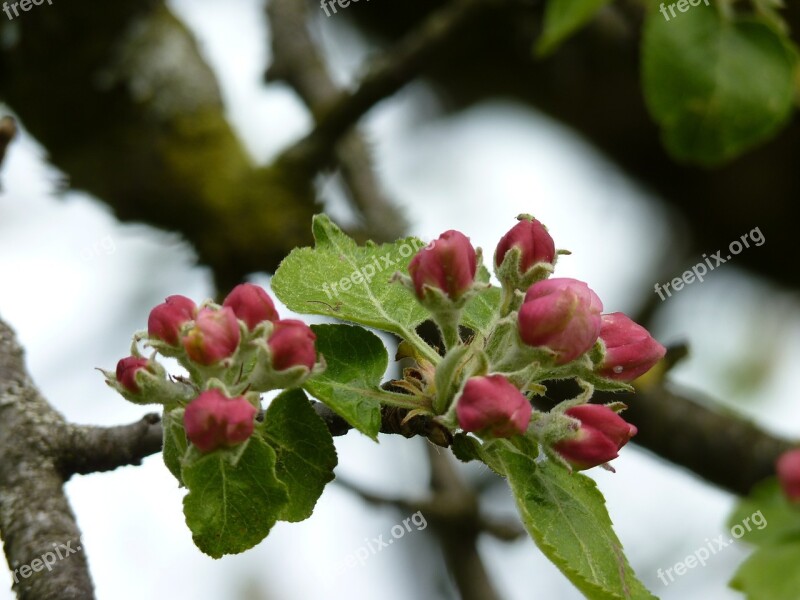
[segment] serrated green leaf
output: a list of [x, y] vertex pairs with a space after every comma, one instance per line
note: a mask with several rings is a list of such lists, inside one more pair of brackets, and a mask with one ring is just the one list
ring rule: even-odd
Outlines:
[[748, 543], [760, 545], [776, 543], [788, 539], [800, 540], [800, 507], [789, 502], [783, 493], [776, 477], [771, 477], [755, 486], [747, 497], [741, 500], [729, 518], [728, 525], [732, 528], [740, 525], [744, 534], [740, 538]]
[[281, 513], [280, 519], [293, 522], [301, 521], [309, 517], [326, 484], [334, 478], [333, 470], [337, 464], [337, 456], [331, 435], [324, 422], [316, 413], [302, 390], [297, 389], [283, 392], [271, 402], [259, 430], [277, 454], [276, 476], [288, 487], [289, 501]]
[[[462, 316], [462, 324], [483, 335], [488, 335], [490, 329], [493, 325], [497, 316], [502, 298], [502, 290], [497, 287], [490, 287], [480, 291], [473, 297], [469, 299], [465, 307]], [[481, 266], [481, 270], [485, 272], [485, 267]]]
[[638, 580], [623, 553], [622, 546], [612, 528], [603, 497], [591, 479], [577, 472], [569, 473], [565, 468], [548, 461], [538, 463], [519, 453], [503, 448], [498, 452], [525, 526], [534, 541], [545, 554], [587, 598], [600, 600], [613, 599], [650, 599], [655, 598]]
[[183, 479], [190, 492], [184, 497], [184, 513], [195, 543], [201, 551], [215, 558], [248, 550], [265, 538], [288, 502], [287, 486], [276, 478], [276, 452], [258, 435], [253, 435], [240, 446], [229, 450], [218, 450], [202, 456], [194, 450], [183, 464]]
[[345, 325], [311, 325], [312, 329], [317, 336], [316, 348], [325, 358], [327, 367], [325, 371], [306, 382], [305, 387], [312, 395], [322, 401], [354, 427], [375, 440], [381, 426], [381, 414], [380, 399], [385, 393], [379, 387], [388, 365], [388, 354], [381, 340], [374, 334], [360, 327]]
[[797, 600], [800, 589], [800, 539], [792, 542], [761, 547], [750, 556], [739, 569], [732, 580], [730, 585], [734, 589], [745, 593], [747, 600]]
[[541, 56], [548, 54], [556, 48], [567, 38], [590, 21], [599, 9], [610, 2], [610, 0], [548, 0], [545, 11], [543, 30], [536, 46], [536, 53]]
[[181, 472], [182, 468], [181, 463], [187, 451], [188, 443], [183, 424], [183, 419], [184, 409], [174, 409], [169, 412], [165, 410], [162, 419], [163, 441], [163, 446], [162, 453], [165, 464], [170, 471], [176, 478], [181, 486], [184, 486]]
[[796, 54], [788, 40], [765, 23], [754, 19], [724, 20], [715, 7], [702, 4], [667, 21], [659, 11], [652, 11], [645, 24], [642, 52], [643, 83], [648, 109], [661, 127], [664, 144], [676, 159], [707, 165], [714, 165], [733, 158], [751, 147], [772, 137], [787, 120], [792, 108]]
[[271, 282], [272, 289], [281, 301], [296, 312], [324, 315], [392, 332], [408, 340], [419, 340], [413, 329], [428, 317], [428, 313], [416, 300], [412, 293], [398, 282], [389, 281], [395, 272], [407, 273], [409, 261], [425, 243], [417, 238], [409, 237], [390, 244], [360, 246], [343, 232], [325, 215], [315, 215], [312, 226], [315, 240], [315, 248], [296, 248], [281, 263]]

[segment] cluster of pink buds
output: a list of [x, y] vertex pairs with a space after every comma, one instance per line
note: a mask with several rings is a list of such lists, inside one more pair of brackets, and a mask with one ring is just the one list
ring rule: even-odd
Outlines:
[[[198, 307], [191, 299], [178, 295], [171, 296], [150, 311], [147, 334], [135, 337], [131, 356], [119, 360], [115, 373], [105, 372], [108, 382], [128, 399], [137, 403], [160, 403], [169, 409], [184, 407], [184, 423], [188, 439], [202, 452], [233, 446], [245, 441], [252, 434], [255, 416], [258, 411], [258, 393], [270, 390], [301, 385], [322, 364], [317, 362], [315, 335], [308, 325], [298, 320], [280, 319], [272, 299], [262, 287], [247, 283], [236, 286], [219, 306], [209, 301]], [[175, 358], [188, 372], [191, 377], [169, 377], [156, 358], [157, 353]], [[142, 337], [157, 351], [150, 359], [140, 356], [136, 343]]]
[[[530, 215], [521, 215], [517, 224], [500, 239], [494, 254], [495, 273], [502, 284], [502, 296], [495, 324], [474, 354], [472, 371], [464, 371], [458, 394], [451, 405], [451, 414], [463, 431], [494, 438], [533, 434], [574, 469], [584, 469], [604, 464], [616, 457], [619, 450], [637, 431], [616, 413], [623, 408], [586, 404], [592, 392], [550, 418], [538, 418], [527, 395], [545, 389], [536, 381], [570, 377], [579, 378], [591, 391], [593, 382], [602, 382], [606, 389], [631, 389], [626, 385], [652, 368], [665, 355], [665, 349], [646, 330], [621, 312], [603, 314], [603, 302], [585, 282], [568, 278], [550, 278], [560, 253], [546, 227]], [[459, 334], [464, 308], [471, 298], [489, 285], [476, 279], [481, 254], [463, 233], [450, 230], [416, 254], [408, 266], [409, 278], [403, 281], [429, 311], [441, 332], [447, 354], [464, 344]], [[531, 426], [533, 420], [543, 425]]]

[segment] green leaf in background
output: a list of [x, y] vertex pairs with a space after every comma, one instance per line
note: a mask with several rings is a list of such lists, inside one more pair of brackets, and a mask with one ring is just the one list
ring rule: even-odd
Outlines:
[[345, 325], [311, 325], [312, 329], [317, 336], [316, 348], [325, 358], [327, 367], [325, 371], [306, 382], [305, 387], [312, 395], [322, 401], [354, 427], [375, 440], [381, 426], [381, 415], [380, 398], [387, 393], [380, 389], [381, 380], [388, 366], [388, 357], [386, 349], [381, 340], [374, 334], [360, 327]]
[[564, 468], [549, 461], [537, 463], [522, 454], [503, 448], [498, 451], [524, 524], [532, 538], [544, 553], [586, 597], [593, 600], [620, 599], [650, 599], [655, 598], [638, 580], [623, 553], [622, 546], [612, 528], [612, 524], [605, 507], [605, 502], [594, 481], [579, 472], [570, 473]]
[[549, 54], [561, 44], [564, 40], [590, 21], [599, 9], [610, 2], [610, 0], [548, 0], [545, 11], [543, 31], [536, 45], [536, 52], [540, 57]]
[[664, 144], [676, 159], [710, 166], [731, 159], [775, 134], [791, 115], [796, 55], [788, 40], [765, 23], [751, 19], [723, 20], [715, 6], [701, 4], [667, 21], [659, 11], [653, 10], [647, 19], [643, 35], [642, 60], [644, 93], [649, 110], [661, 127]]
[[258, 435], [253, 435], [242, 445], [230, 450], [219, 450], [203, 455], [192, 451], [183, 466], [183, 479], [190, 492], [184, 497], [184, 513], [195, 543], [201, 551], [215, 558], [248, 550], [265, 538], [288, 502], [287, 486], [276, 478], [276, 452]]
[[176, 478], [181, 486], [183, 485], [181, 461], [186, 454], [188, 443], [183, 424], [184, 409], [174, 409], [168, 412], [165, 410], [162, 418], [163, 440], [163, 449], [162, 451], [163, 459], [167, 467]]
[[337, 455], [330, 432], [324, 422], [316, 413], [303, 391], [297, 389], [283, 392], [271, 402], [259, 430], [277, 454], [276, 476], [288, 487], [289, 501], [281, 513], [280, 519], [293, 522], [301, 521], [309, 517], [326, 484], [334, 478], [333, 470], [337, 463]]
[[778, 542], [787, 539], [800, 540], [800, 507], [789, 502], [784, 495], [776, 478], [772, 477], [762, 482], [753, 488], [748, 497], [741, 500], [728, 520], [729, 527], [741, 526], [747, 532], [740, 538], [748, 543], [761, 545]]
[[741, 540], [758, 546], [755, 552], [741, 565], [730, 584], [732, 588], [744, 592], [748, 600], [796, 600], [800, 587], [800, 506], [790, 503], [784, 495], [776, 478], [772, 477], [755, 486], [749, 496], [741, 500], [727, 522], [733, 534], [735, 528], [739, 528]]
[[427, 313], [403, 285], [389, 280], [396, 271], [406, 273], [410, 260], [425, 243], [411, 236], [390, 244], [359, 246], [325, 215], [315, 215], [312, 227], [316, 244], [314, 248], [296, 248], [281, 263], [271, 282], [272, 289], [280, 300], [293, 311], [323, 315], [357, 323], [395, 333], [408, 340], [417, 337], [413, 329], [426, 318]]
[[797, 600], [800, 590], [800, 538], [790, 542], [761, 547], [749, 557], [739, 569], [731, 582], [731, 588], [743, 592], [748, 600]]

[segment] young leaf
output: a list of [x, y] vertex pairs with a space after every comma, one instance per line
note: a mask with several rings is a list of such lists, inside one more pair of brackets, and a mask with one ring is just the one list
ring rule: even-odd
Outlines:
[[325, 371], [306, 382], [305, 387], [312, 395], [322, 401], [346, 420], [354, 427], [375, 440], [381, 426], [380, 398], [387, 393], [380, 389], [381, 380], [388, 366], [388, 355], [383, 343], [376, 335], [360, 327], [345, 325], [312, 325], [312, 329], [317, 336], [316, 348], [325, 358], [327, 366]]
[[623, 553], [622, 547], [612, 528], [612, 524], [605, 508], [604, 498], [591, 479], [579, 473], [569, 473], [565, 468], [548, 461], [537, 463], [522, 454], [503, 448], [498, 452], [526, 528], [537, 545], [588, 599], [651, 599], [655, 597], [637, 580]]
[[170, 411], [165, 410], [162, 418], [163, 438], [163, 448], [162, 453], [165, 464], [170, 471], [176, 478], [181, 486], [183, 486], [181, 461], [186, 454], [188, 443], [183, 424], [183, 419], [184, 409], [174, 409]]
[[368, 242], [366, 246], [359, 246], [325, 215], [316, 215], [313, 220], [314, 248], [296, 248], [282, 262], [272, 280], [272, 288], [278, 298], [294, 311], [328, 316], [392, 332], [410, 341], [419, 339], [413, 329], [428, 316], [408, 289], [398, 283], [389, 281], [396, 271], [407, 273], [409, 261], [425, 243], [413, 237], [402, 239], [394, 243], [378, 245]]
[[728, 520], [729, 527], [741, 526], [747, 533], [741, 538], [748, 543], [760, 545], [776, 543], [786, 539], [800, 539], [800, 509], [788, 501], [784, 495], [776, 478], [772, 477], [756, 485], [747, 497], [741, 500]]
[[708, 165], [718, 164], [773, 136], [791, 114], [796, 54], [788, 40], [768, 25], [753, 19], [724, 20], [715, 7], [702, 4], [667, 21], [659, 11], [653, 11], [648, 18], [644, 31], [642, 54], [644, 92], [650, 112], [661, 127], [665, 146], [677, 159]]
[[739, 569], [730, 584], [732, 588], [745, 593], [747, 600], [796, 600], [800, 589], [800, 539], [795, 538], [793, 541], [761, 547], [748, 558]]
[[183, 479], [190, 492], [184, 497], [184, 513], [195, 543], [201, 551], [215, 558], [248, 550], [265, 538], [288, 502], [287, 486], [276, 478], [276, 452], [258, 435], [254, 435], [241, 445], [231, 450], [218, 450], [205, 455], [192, 451], [183, 465]]
[[548, 0], [545, 11], [543, 31], [536, 45], [536, 51], [539, 56], [547, 55], [559, 46], [564, 40], [590, 21], [599, 9], [608, 4], [610, 0]]
[[[462, 315], [462, 324], [483, 335], [488, 335], [490, 327], [494, 324], [500, 305], [502, 297], [502, 290], [497, 287], [487, 287], [478, 292], [475, 296], [468, 300]], [[476, 280], [482, 283], [488, 283], [491, 275], [484, 265], [479, 265], [477, 273]]]
[[272, 401], [266, 412], [264, 421], [259, 430], [277, 454], [276, 474], [279, 480], [286, 484], [290, 500], [281, 513], [280, 519], [293, 522], [301, 521], [309, 517], [326, 484], [334, 478], [333, 470], [337, 463], [337, 456], [331, 435], [322, 419], [317, 415], [302, 390], [297, 389], [284, 392]]

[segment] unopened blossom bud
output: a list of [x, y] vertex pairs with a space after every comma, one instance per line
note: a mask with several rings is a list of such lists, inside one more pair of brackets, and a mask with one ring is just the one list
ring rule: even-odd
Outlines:
[[248, 283], [244, 283], [236, 286], [228, 295], [223, 302], [223, 306], [230, 307], [236, 316], [244, 322], [250, 330], [254, 329], [258, 324], [264, 321], [277, 321], [279, 317], [272, 300], [265, 290], [259, 286]]
[[512, 228], [500, 239], [495, 252], [495, 266], [500, 267], [508, 251], [513, 247], [517, 247], [521, 250], [520, 268], [522, 273], [527, 272], [531, 267], [540, 262], [553, 263], [556, 253], [554, 241], [542, 223], [533, 218], [521, 218], [520, 222]]
[[308, 325], [299, 320], [288, 319], [276, 321], [267, 343], [270, 351], [273, 368], [278, 372], [292, 367], [303, 366], [312, 369], [316, 361], [315, 335]]
[[601, 327], [599, 336], [605, 347], [605, 357], [597, 372], [604, 377], [617, 380], [630, 381], [642, 375], [654, 366], [666, 354], [666, 349], [650, 335], [646, 329], [633, 321], [623, 313], [618, 312], [601, 316]]
[[136, 381], [135, 376], [138, 371], [147, 368], [148, 363], [147, 359], [131, 356], [119, 360], [116, 367], [116, 380], [128, 391], [135, 394], [140, 393], [140, 388]]
[[149, 314], [148, 323], [148, 333], [172, 345], [177, 345], [181, 326], [194, 319], [197, 309], [195, 303], [190, 299], [181, 295], [173, 295], [166, 298], [165, 302], [154, 307]]
[[552, 448], [577, 470], [585, 470], [608, 462], [618, 456], [618, 452], [637, 432], [637, 428], [627, 422], [611, 409], [604, 405], [586, 404], [566, 409], [565, 414], [581, 421], [581, 426], [574, 436], [558, 442]]
[[518, 321], [520, 337], [527, 345], [535, 347], [547, 347], [557, 353], [556, 364], [564, 364], [573, 360], [591, 348], [600, 334], [602, 303], [598, 296], [583, 282], [568, 278], [552, 278], [534, 283], [528, 290], [518, 316]]
[[418, 299], [423, 299], [425, 295], [424, 286], [439, 289], [452, 300], [457, 300], [472, 287], [475, 278], [477, 266], [476, 251], [463, 233], [449, 229], [430, 245], [420, 250], [411, 261], [408, 268]]
[[218, 390], [212, 389], [202, 393], [188, 404], [184, 413], [184, 424], [188, 440], [204, 454], [220, 448], [234, 446], [247, 440], [253, 433], [257, 410], [245, 397], [228, 398]]
[[199, 364], [208, 366], [233, 355], [237, 348], [240, 340], [240, 332], [238, 320], [230, 307], [223, 307], [219, 309], [204, 308], [199, 311], [194, 326], [183, 338], [183, 344], [186, 352], [190, 359]]
[[468, 432], [486, 432], [495, 437], [508, 437], [525, 432], [531, 419], [532, 410], [530, 402], [517, 388], [501, 375], [471, 377], [466, 383], [456, 405], [456, 413], [460, 428]]
[[783, 453], [778, 459], [776, 467], [779, 482], [785, 495], [790, 501], [800, 503], [800, 448]]

